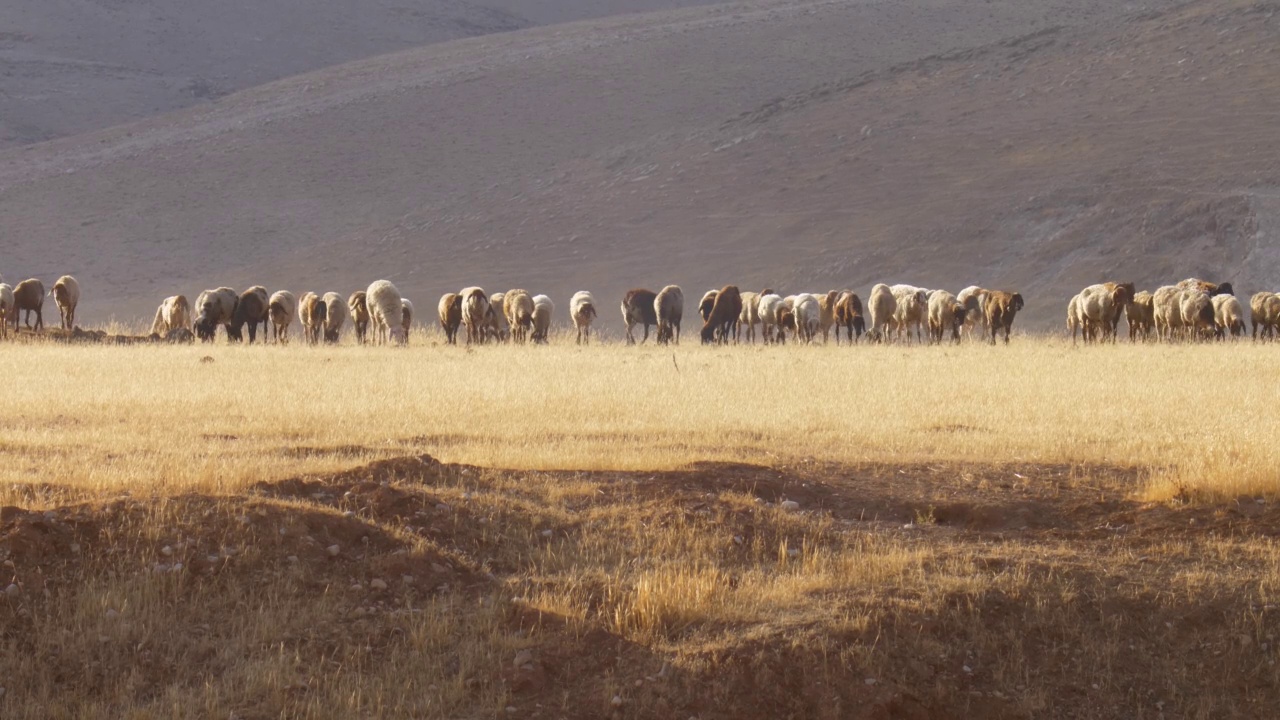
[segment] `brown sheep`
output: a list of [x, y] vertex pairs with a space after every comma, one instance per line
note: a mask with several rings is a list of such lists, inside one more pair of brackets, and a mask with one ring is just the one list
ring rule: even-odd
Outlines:
[[350, 295], [347, 302], [355, 329], [358, 344], [365, 344], [367, 337], [367, 333], [370, 322], [370, 316], [367, 305], [367, 294], [365, 290], [359, 290]]
[[298, 309], [298, 315], [302, 324], [305, 342], [311, 345], [317, 345], [322, 341], [323, 331], [327, 317], [327, 309], [318, 294], [309, 291], [303, 294], [299, 300]]
[[699, 302], [699, 313], [704, 323], [709, 319], [717, 296], [719, 291], [714, 289], [706, 292]]
[[991, 291], [988, 296], [985, 308], [985, 314], [991, 330], [990, 343], [994, 345], [999, 331], [1004, 329], [1004, 339], [1006, 346], [1008, 343], [1012, 324], [1017, 312], [1024, 308], [1024, 302], [1022, 296], [1018, 293], [1011, 293], [1003, 291]]
[[657, 296], [655, 292], [645, 289], [632, 289], [626, 293], [621, 303], [621, 309], [626, 329], [627, 345], [635, 344], [633, 329], [637, 324], [641, 324], [645, 327], [641, 344], [647, 341], [650, 326], [656, 326], [658, 322], [654, 304]]
[[456, 338], [462, 322], [462, 295], [450, 292], [443, 295], [438, 303], [438, 314], [440, 324], [446, 335], [447, 344], [456, 344]]
[[849, 291], [843, 291], [838, 298], [835, 307], [835, 334], [837, 345], [840, 341], [840, 328], [845, 328], [847, 337], [850, 343], [854, 344], [865, 331], [865, 321], [863, 305], [858, 295]]
[[1135, 342], [1140, 338], [1145, 341], [1149, 338], [1154, 327], [1154, 297], [1152, 293], [1147, 291], [1142, 291], [1134, 294], [1132, 301], [1126, 304], [1125, 309], [1131, 342]]
[[7, 338], [8, 328], [8, 318], [11, 313], [14, 313], [14, 299], [13, 288], [6, 283], [0, 282], [0, 337]]
[[1259, 329], [1263, 339], [1274, 338], [1280, 327], [1280, 296], [1273, 292], [1261, 291], [1252, 296], [1250, 304], [1252, 329], [1253, 340], [1259, 339]]
[[504, 294], [504, 309], [506, 317], [511, 329], [511, 337], [514, 342], [523, 344], [528, 338], [533, 326], [533, 319], [534, 303], [528, 291], [521, 289], [511, 289]]
[[247, 322], [250, 345], [256, 341], [257, 328], [260, 323], [263, 327], [264, 344], [268, 337], [269, 311], [269, 296], [265, 288], [261, 286], [255, 286], [240, 294], [230, 323], [227, 327], [228, 339], [237, 342], [243, 341], [242, 329]]
[[73, 329], [75, 313], [80, 297], [80, 288], [76, 279], [68, 275], [63, 275], [56, 281], [50, 294], [54, 297], [56, 305], [59, 309], [61, 318], [60, 326], [64, 329], [69, 330]]
[[[23, 320], [28, 328], [37, 331], [43, 328], [42, 306], [46, 296], [43, 283], [37, 279], [28, 279], [19, 283], [14, 289], [14, 314], [13, 319], [14, 331], [18, 330], [20, 314], [25, 311], [26, 315]], [[34, 328], [31, 323], [31, 312], [36, 314], [36, 322]]]
[[1222, 294], [1233, 295], [1234, 290], [1230, 282], [1217, 283], [1213, 283], [1201, 280], [1197, 278], [1189, 278], [1179, 282], [1174, 286], [1181, 290], [1200, 290], [1208, 295], [1212, 297]]
[[728, 342], [734, 326], [741, 314], [742, 308], [742, 300], [738, 286], [728, 285], [721, 289], [717, 294], [710, 315], [705, 322], [701, 332], [701, 338], [704, 345], [717, 342], [724, 344]]

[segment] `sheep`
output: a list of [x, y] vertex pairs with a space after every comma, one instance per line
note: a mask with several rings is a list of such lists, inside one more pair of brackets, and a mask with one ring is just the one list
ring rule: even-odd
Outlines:
[[888, 285], [881, 283], [873, 286], [869, 299], [868, 304], [872, 327], [868, 334], [869, 339], [876, 342], [883, 342], [888, 340], [888, 330], [897, 311], [897, 301], [892, 291]]
[[80, 290], [78, 282], [74, 277], [65, 274], [56, 281], [50, 293], [59, 309], [61, 318], [60, 326], [66, 330], [71, 330], [74, 326], [75, 311], [80, 298]]
[[462, 323], [466, 330], [466, 344], [483, 344], [485, 340], [490, 308], [490, 302], [485, 291], [481, 288], [473, 286], [462, 289], [460, 293], [462, 297]]
[[411, 301], [402, 298], [401, 305], [402, 310], [401, 317], [401, 324], [404, 334], [404, 341], [407, 345], [413, 318], [414, 307]]
[[986, 298], [990, 291], [978, 286], [967, 286], [957, 296], [957, 301], [963, 305], [965, 310], [965, 321], [964, 332], [971, 340], [975, 337], [985, 337], [987, 325], [985, 315]]
[[1080, 294], [1079, 310], [1085, 330], [1084, 337], [1087, 342], [1099, 339], [1098, 333], [1100, 329], [1102, 341], [1110, 338], [1114, 343], [1116, 328], [1126, 305], [1133, 299], [1133, 283], [1102, 283], [1086, 287]]
[[1139, 337], [1145, 341], [1150, 335], [1154, 326], [1154, 299], [1152, 293], [1147, 291], [1141, 291], [1134, 294], [1133, 298], [1125, 307], [1126, 316], [1131, 342], [1136, 342]]
[[729, 340], [734, 325], [741, 314], [742, 308], [742, 299], [738, 286], [727, 285], [718, 292], [710, 314], [704, 323], [701, 333], [701, 339], [704, 344], [717, 343], [726, 344]]
[[[570, 316], [576, 332], [576, 344], [584, 344], [589, 342], [590, 327], [597, 315], [594, 298], [589, 291], [577, 291], [570, 299]], [[661, 340], [661, 328], [658, 335]]]
[[489, 296], [489, 307], [485, 329], [487, 338], [500, 342], [507, 342], [510, 338], [510, 328], [505, 313], [505, 294], [500, 291]]
[[758, 313], [761, 320], [763, 342], [767, 344], [775, 342], [782, 343], [786, 340], [781, 328], [779, 314], [784, 307], [783, 298], [775, 293], [763, 293], [759, 299]]
[[[272, 328], [273, 340], [277, 343], [282, 344], [287, 343], [288, 330], [297, 312], [297, 300], [293, 293], [286, 291], [277, 291], [269, 297], [268, 313]], [[349, 310], [354, 304], [355, 296], [354, 293], [348, 301]], [[360, 291], [360, 307], [364, 307], [364, 293]]]
[[197, 298], [195, 307], [196, 311], [196, 316], [193, 322], [196, 334], [203, 342], [212, 342], [215, 338], [218, 325], [227, 326], [232, 320], [239, 298], [236, 292], [228, 287], [221, 287], [216, 289], [203, 291]]
[[[1080, 308], [1082, 300], [1082, 294], [1078, 292], [1069, 302], [1067, 310], [1067, 326], [1071, 334], [1073, 346], [1077, 344], [1077, 331], [1084, 330], [1084, 319], [1081, 313]], [[1084, 334], [1087, 343], [1087, 331]]]
[[[829, 341], [829, 334], [836, 321], [836, 306], [840, 296], [840, 291], [832, 290], [824, 295], [817, 296], [820, 309], [820, 328], [825, 343]], [[837, 345], [839, 331], [837, 328]]]
[[343, 301], [341, 295], [335, 292], [326, 292], [321, 299], [322, 303], [325, 307], [325, 319], [323, 331], [323, 340], [329, 344], [339, 343], [341, 330], [349, 319], [350, 311], [347, 303]]
[[1195, 278], [1189, 278], [1179, 282], [1174, 286], [1181, 290], [1199, 290], [1212, 297], [1222, 294], [1233, 295], [1234, 291], [1231, 283], [1227, 282], [1215, 284]]
[[1180, 290], [1179, 296], [1179, 309], [1185, 330], [1191, 339], [1204, 338], [1214, 333], [1216, 329], [1214, 308], [1211, 295], [1202, 288]]
[[371, 321], [376, 331], [379, 345], [388, 341], [403, 345], [406, 340], [403, 327], [403, 305], [400, 293], [392, 283], [386, 280], [377, 280], [369, 286], [365, 293]]
[[16, 314], [14, 308], [15, 304], [15, 300], [13, 288], [9, 285], [4, 283], [0, 283], [0, 337], [7, 338], [8, 328], [8, 318], [10, 313]]
[[894, 317], [895, 334], [900, 340], [905, 330], [908, 343], [911, 341], [911, 330], [914, 326], [917, 342], [923, 341], [922, 330], [927, 319], [928, 309], [928, 291], [914, 286], [900, 284], [889, 287], [896, 301]]
[[1017, 312], [1024, 308], [1024, 302], [1022, 296], [1018, 293], [1011, 293], [1003, 291], [990, 291], [987, 297], [985, 311], [990, 332], [990, 343], [994, 346], [999, 330], [1004, 329], [1004, 343], [1008, 344], [1012, 324]]
[[365, 344], [367, 337], [367, 332], [370, 321], [370, 317], [367, 305], [366, 291], [361, 290], [353, 292], [349, 297], [347, 304], [355, 330], [358, 344]]
[[299, 300], [298, 313], [303, 328], [305, 343], [312, 345], [320, 344], [327, 316], [327, 309], [319, 295], [313, 292], [305, 292]]
[[450, 292], [443, 295], [438, 304], [438, 316], [441, 327], [445, 333], [447, 344], [456, 345], [457, 334], [462, 322], [462, 295]]
[[699, 313], [704, 323], [709, 319], [717, 296], [719, 291], [714, 289], [706, 292], [699, 301]]
[[930, 295], [928, 310], [928, 322], [930, 341], [941, 344], [945, 330], [950, 329], [953, 342], [960, 342], [960, 330], [965, 321], [966, 311], [964, 307], [955, 296], [944, 290], [937, 290]]
[[249, 343], [255, 342], [257, 333], [257, 326], [262, 323], [263, 327], [264, 344], [267, 340], [267, 326], [269, 319], [269, 297], [265, 288], [261, 286], [255, 286], [240, 294], [231, 321], [227, 326], [227, 334], [229, 339], [238, 342], [243, 340], [242, 327], [248, 323]]
[[[28, 329], [37, 331], [43, 328], [43, 322], [42, 311], [44, 299], [46, 297], [43, 283], [35, 278], [22, 281], [13, 289], [14, 301], [13, 309], [14, 313], [13, 322], [15, 333], [18, 329], [20, 313], [26, 312], [24, 321]], [[33, 311], [36, 316], [36, 322], [34, 328], [31, 323], [31, 315]]]
[[797, 339], [806, 343], [813, 343], [821, 327], [822, 310], [818, 299], [814, 294], [804, 293], [796, 296], [793, 306], [796, 327]]
[[745, 335], [746, 341], [754, 343], [755, 335], [755, 326], [760, 323], [759, 312], [759, 293], [747, 291], [741, 293], [742, 310], [737, 324], [746, 326], [745, 333], [741, 333], [735, 328], [735, 335]]
[[656, 326], [658, 323], [655, 305], [657, 294], [647, 289], [632, 289], [625, 294], [621, 304], [621, 310], [626, 328], [626, 344], [631, 345], [635, 344], [633, 329], [637, 324], [644, 324], [644, 333], [640, 343], [647, 341], [650, 325]]
[[837, 346], [840, 341], [841, 328], [844, 328], [850, 344], [854, 344], [865, 331], [865, 321], [862, 301], [857, 294], [847, 290], [840, 293], [835, 303], [835, 335]]
[[528, 291], [521, 289], [512, 289], [505, 293], [503, 302], [506, 319], [511, 329], [511, 337], [513, 341], [522, 344], [527, 340], [532, 326], [533, 301]]
[[165, 299], [157, 309], [151, 330], [151, 334], [166, 336], [170, 330], [180, 328], [191, 328], [191, 310], [189, 302], [184, 295], [175, 295]]
[[1259, 339], [1259, 329], [1263, 339], [1274, 338], [1280, 327], [1280, 295], [1267, 291], [1261, 291], [1252, 296], [1250, 303], [1251, 314], [1252, 334], [1254, 340]]
[[549, 332], [554, 311], [554, 304], [550, 297], [540, 294], [532, 298], [533, 306], [531, 340], [535, 343], [547, 344], [549, 337]]
[[1216, 334], [1219, 339], [1225, 338], [1226, 333], [1230, 333], [1232, 338], [1237, 338], [1245, 332], [1244, 312], [1241, 303], [1234, 295], [1220, 294], [1210, 298], [1214, 311], [1215, 328]]

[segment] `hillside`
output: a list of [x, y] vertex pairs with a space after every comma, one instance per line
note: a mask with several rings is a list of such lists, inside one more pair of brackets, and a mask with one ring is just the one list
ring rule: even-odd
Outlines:
[[11, 0], [0, 6], [0, 147], [91, 131], [165, 111], [202, 103], [265, 82], [357, 59], [437, 42], [545, 24], [697, 4], [698, 0], [612, 0], [603, 3], [578, 0], [308, 0], [241, 0], [213, 2], [202, 0], [129, 0]]
[[1097, 278], [1122, 276], [1146, 285], [1191, 274], [1231, 278], [1245, 293], [1271, 284], [1280, 254], [1262, 245], [1275, 213], [1276, 164], [1272, 158], [1278, 59], [1270, 6], [1207, 0], [1168, 10], [1111, 9], [1104, 3], [749, 3], [607, 19], [450, 42], [290, 78], [187, 111], [0, 155], [0, 223], [11, 242], [5, 276], [79, 274], [88, 292], [83, 319], [147, 314], [162, 295], [218, 284], [350, 290], [377, 276], [391, 277], [409, 297], [429, 299], [472, 282], [497, 290], [518, 285], [562, 299], [581, 287], [611, 299], [631, 285], [676, 282], [693, 291], [727, 282], [797, 289], [866, 288], [879, 279], [955, 288], [973, 282], [1025, 291], [1028, 327], [1056, 322], [1071, 291]]

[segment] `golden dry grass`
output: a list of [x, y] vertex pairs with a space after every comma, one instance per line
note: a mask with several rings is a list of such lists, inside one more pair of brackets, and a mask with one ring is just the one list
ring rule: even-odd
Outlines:
[[1280, 491], [1279, 406], [1268, 390], [1280, 382], [1276, 346], [1239, 343], [1207, 345], [1074, 348], [1056, 340], [1024, 340], [1009, 347], [809, 347], [716, 349], [592, 346], [445, 348], [168, 347], [0, 345], [0, 374], [9, 389], [0, 397], [0, 445], [7, 459], [0, 469], [0, 487], [34, 482], [98, 492], [232, 492], [259, 480], [348, 466], [362, 459], [425, 451], [447, 461], [535, 469], [666, 469], [697, 460], [789, 461], [794, 459], [1091, 463], [1141, 468], [1150, 472], [1149, 497], [1166, 498], [1184, 491], [1218, 499]]

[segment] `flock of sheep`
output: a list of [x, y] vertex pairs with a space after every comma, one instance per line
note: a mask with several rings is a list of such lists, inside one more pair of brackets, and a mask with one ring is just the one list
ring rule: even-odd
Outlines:
[[[827, 341], [833, 328], [839, 345], [842, 330], [851, 344], [865, 334], [873, 342], [959, 341], [963, 334], [995, 343], [1002, 331], [1007, 344], [1014, 317], [1024, 306], [1021, 294], [969, 286], [957, 294], [907, 285], [876, 284], [864, 305], [858, 294], [845, 290], [782, 296], [769, 289], [752, 293], [731, 285], [704, 293], [698, 304], [702, 343], [754, 342], [758, 325], [763, 343], [813, 342], [819, 335]], [[156, 311], [150, 337], [171, 341], [213, 341], [220, 326], [230, 341], [257, 340], [260, 324], [263, 341], [287, 342], [291, 325], [300, 322], [306, 344], [337, 343], [349, 323], [359, 343], [407, 343], [415, 308], [389, 280], [379, 280], [345, 298], [337, 293], [269, 293], [260, 285], [241, 292], [225, 287], [203, 291], [192, 305], [183, 294], [166, 298]], [[1121, 316], [1127, 318], [1131, 341], [1155, 336], [1162, 340], [1237, 337], [1246, 332], [1244, 309], [1229, 283], [1216, 284], [1193, 278], [1149, 292], [1136, 292], [1133, 283], [1101, 283], [1084, 288], [1068, 304], [1067, 323], [1074, 344], [1078, 334], [1087, 342], [1115, 340]], [[461, 332], [466, 343], [548, 341], [555, 305], [549, 297], [518, 289], [489, 294], [477, 286], [441, 296], [437, 314], [448, 344], [455, 344]], [[16, 331], [23, 311], [28, 329], [41, 330], [44, 299], [52, 295], [61, 314], [61, 328], [72, 331], [81, 291], [75, 277], [61, 276], [47, 295], [42, 281], [32, 278], [12, 287], [0, 281], [0, 331], [6, 335], [10, 321]], [[628, 344], [635, 344], [637, 326], [643, 327], [642, 343], [655, 327], [658, 344], [679, 343], [685, 303], [680, 287], [669, 284], [657, 292], [639, 288], [628, 291], [620, 303]], [[1254, 337], [1273, 337], [1280, 328], [1280, 295], [1264, 291], [1252, 297], [1250, 306]], [[569, 312], [578, 343], [587, 343], [598, 312], [592, 294], [583, 290], [571, 296]]]

